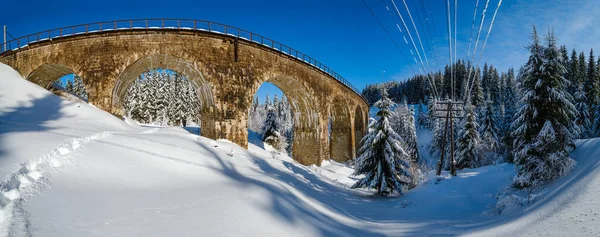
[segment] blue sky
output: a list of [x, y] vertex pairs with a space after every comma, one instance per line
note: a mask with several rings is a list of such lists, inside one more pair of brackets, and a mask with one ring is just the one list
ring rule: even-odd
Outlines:
[[[256, 1], [239, 0], [221, 1], [112, 1], [35, 1], [6, 1], [2, 3], [1, 25], [8, 25], [9, 32], [15, 37], [58, 27], [108, 20], [140, 18], [186, 18], [208, 20], [235, 26], [269, 37], [307, 54], [327, 65], [343, 76], [361, 90], [366, 84], [391, 80], [402, 80], [414, 74], [418, 69], [411, 56], [412, 45], [407, 36], [408, 44], [403, 41], [403, 34], [396, 27], [395, 22], [383, 3], [389, 0], [365, 0], [391, 34], [401, 50], [410, 59], [406, 61], [361, 0], [329, 0], [279, 1], [260, 0]], [[545, 32], [548, 27], [553, 26], [560, 44], [588, 52], [590, 48], [600, 49], [600, 29], [594, 26], [600, 21], [600, 7], [596, 0], [504, 0], [499, 10], [482, 59], [504, 70], [510, 67], [518, 67], [524, 63], [527, 57], [526, 47], [532, 24], [536, 24], [539, 30]], [[406, 0], [418, 29], [432, 68], [436, 70], [449, 61], [444, 0], [421, 0], [425, 7], [430, 6], [434, 17], [426, 21], [418, 16], [422, 9], [420, 0]], [[459, 58], [466, 58], [473, 13], [476, 0], [458, 0], [457, 54]], [[479, 46], [479, 53], [498, 0], [490, 0]], [[394, 0], [405, 20], [420, 51], [420, 46], [402, 0]], [[272, 87], [262, 88], [259, 94], [276, 92]], [[478, 23], [485, 0], [479, 0]]]

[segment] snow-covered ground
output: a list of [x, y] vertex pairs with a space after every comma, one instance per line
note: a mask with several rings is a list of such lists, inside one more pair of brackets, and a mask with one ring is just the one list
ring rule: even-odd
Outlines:
[[373, 196], [367, 191], [347, 189], [357, 178], [351, 177], [352, 167], [326, 160], [320, 167], [299, 165], [288, 156], [269, 153], [256, 134], [251, 134], [248, 151], [224, 140], [216, 141], [198, 136], [181, 128], [147, 128], [128, 121], [124, 122], [92, 106], [63, 100], [21, 78], [14, 70], [0, 64], [0, 209], [0, 236], [315, 236], [403, 236], [452, 235], [511, 236], [515, 235], [600, 236], [600, 199], [596, 197], [600, 190], [600, 174], [597, 170], [600, 154], [600, 139], [579, 141], [573, 156], [578, 162], [577, 168], [569, 175], [550, 185], [534, 204], [499, 215], [489, 214], [496, 203], [496, 197], [510, 182], [515, 173], [513, 165], [505, 164], [460, 171], [457, 177], [445, 176], [440, 180], [433, 178], [401, 197], [382, 198]]

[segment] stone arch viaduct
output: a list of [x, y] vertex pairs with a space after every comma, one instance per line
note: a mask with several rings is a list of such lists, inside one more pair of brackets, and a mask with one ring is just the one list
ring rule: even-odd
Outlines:
[[293, 152], [294, 159], [305, 165], [320, 164], [323, 159], [342, 161], [354, 158], [359, 142], [366, 131], [369, 105], [356, 88], [326, 66], [304, 54], [272, 40], [237, 28], [208, 21], [165, 19], [146, 19], [104, 22], [66, 27], [28, 35], [5, 43], [0, 54], [0, 62], [12, 67], [28, 80], [47, 89], [52, 83], [64, 75], [75, 73], [83, 79], [91, 104], [115, 115], [124, 115], [122, 102], [128, 88], [141, 73], [158, 68], [169, 69], [185, 75], [195, 84], [202, 105], [201, 114], [202, 135], [214, 139], [228, 139], [244, 147], [248, 147], [248, 112], [255, 93], [264, 82], [269, 82], [280, 88], [290, 100], [295, 120]]

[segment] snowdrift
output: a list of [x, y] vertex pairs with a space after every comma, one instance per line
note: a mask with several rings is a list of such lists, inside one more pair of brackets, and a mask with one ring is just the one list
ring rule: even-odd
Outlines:
[[[254, 133], [248, 151], [228, 141], [214, 141], [191, 133], [181, 128], [144, 128], [130, 121], [124, 122], [87, 104], [68, 102], [23, 79], [12, 69], [0, 64], [0, 168], [2, 177], [0, 197], [0, 236], [346, 236], [412, 236], [473, 234], [478, 235], [560, 235], [564, 233], [598, 236], [597, 211], [600, 207], [593, 194], [600, 190], [600, 177], [596, 170], [600, 153], [600, 139], [581, 141], [573, 155], [579, 164], [572, 174], [551, 185], [537, 202], [509, 214], [499, 216], [487, 214], [496, 202], [496, 195], [508, 185], [515, 173], [513, 165], [505, 164], [461, 171], [457, 177], [444, 176], [442, 180], [432, 179], [401, 197], [388, 198], [374, 197], [369, 191], [347, 189], [356, 180], [349, 166], [326, 160], [321, 167], [298, 165], [291, 157], [269, 153]], [[576, 224], [566, 226], [559, 221]]]

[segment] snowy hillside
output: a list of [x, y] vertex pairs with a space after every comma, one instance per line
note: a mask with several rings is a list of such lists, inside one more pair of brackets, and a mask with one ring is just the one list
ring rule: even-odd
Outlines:
[[552, 184], [534, 204], [500, 215], [488, 214], [497, 201], [496, 197], [511, 181], [515, 174], [514, 166], [507, 164], [460, 171], [457, 177], [446, 176], [441, 180], [431, 179], [401, 197], [384, 198], [372, 196], [369, 191], [347, 189], [356, 180], [350, 167], [326, 160], [321, 167], [300, 165], [287, 156], [274, 156], [263, 149], [260, 139], [251, 136], [248, 151], [227, 141], [215, 141], [195, 135], [181, 128], [147, 128], [131, 125], [89, 105], [65, 101], [21, 78], [14, 70], [0, 64], [0, 174], [2, 179], [0, 202], [0, 236], [347, 236], [411, 236], [472, 234], [484, 236], [545, 235], [600, 236], [600, 199], [594, 197], [600, 192], [600, 174], [597, 170], [600, 154], [600, 139], [579, 141], [578, 149], [572, 154], [579, 164], [572, 173]]

